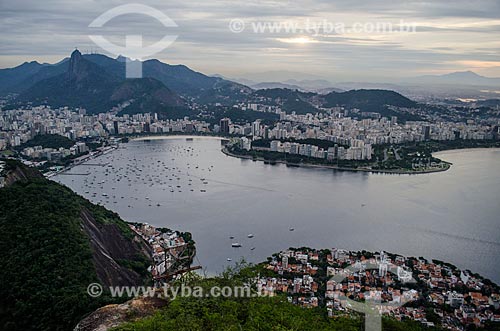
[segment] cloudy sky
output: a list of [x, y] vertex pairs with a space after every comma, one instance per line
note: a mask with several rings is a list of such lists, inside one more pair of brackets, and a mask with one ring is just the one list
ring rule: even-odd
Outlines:
[[102, 35], [111, 42], [123, 46], [127, 35], [142, 35], [145, 45], [153, 44], [167, 35], [178, 36], [173, 44], [153, 57], [172, 64], [183, 64], [207, 74], [220, 74], [230, 77], [252, 77], [256, 73], [274, 71], [298, 72], [331, 80], [388, 81], [402, 77], [470, 70], [489, 77], [500, 77], [500, 0], [432, 0], [422, 1], [366, 0], [310, 0], [288, 1], [260, 0], [245, 1], [167, 0], [135, 1], [159, 10], [174, 21], [178, 27], [166, 27], [154, 18], [135, 13], [115, 17], [100, 28], [90, 28], [89, 23], [109, 9], [132, 2], [112, 0], [103, 1], [83, 0], [0, 0], [0, 68], [11, 67], [30, 60], [53, 63], [65, 57], [77, 46], [82, 52], [95, 51], [115, 56], [104, 51], [90, 40], [89, 35]]

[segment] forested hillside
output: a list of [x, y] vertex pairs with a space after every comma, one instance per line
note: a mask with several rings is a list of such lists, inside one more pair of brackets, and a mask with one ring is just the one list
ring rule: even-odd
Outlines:
[[[98, 299], [90, 297], [87, 293], [87, 285], [95, 282], [104, 285], [126, 285], [143, 284], [144, 274], [149, 263], [148, 249], [146, 244], [134, 239], [135, 235], [123, 221], [114, 213], [93, 204], [74, 193], [68, 188], [35, 175], [31, 169], [9, 161], [7, 179], [8, 186], [0, 189], [0, 269], [0, 324], [2, 330], [69, 330], [86, 314], [107, 303], [113, 301], [105, 295]], [[125, 266], [134, 266], [134, 271]]]

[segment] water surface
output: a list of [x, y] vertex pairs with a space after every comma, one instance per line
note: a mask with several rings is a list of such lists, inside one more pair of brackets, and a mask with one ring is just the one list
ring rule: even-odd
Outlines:
[[[109, 163], [109, 166], [81, 165], [74, 168], [68, 173], [91, 173], [87, 176], [58, 175], [55, 179], [95, 202], [100, 202], [121, 215], [124, 220], [148, 222], [153, 225], [191, 232], [197, 244], [199, 262], [207, 273], [215, 273], [242, 257], [253, 262], [260, 262], [273, 253], [289, 247], [344, 248], [354, 250], [387, 251], [406, 255], [440, 259], [471, 270], [500, 283], [500, 266], [496, 263], [500, 252], [500, 149], [450, 151], [436, 154], [441, 158], [454, 164], [449, 171], [422, 175], [396, 175], [344, 172], [324, 169], [293, 168], [282, 165], [272, 165], [229, 157], [220, 152], [221, 143], [218, 139], [170, 137], [146, 141], [132, 141], [111, 153], [90, 161], [91, 164]], [[231, 242], [240, 242], [242, 248], [231, 248]]]

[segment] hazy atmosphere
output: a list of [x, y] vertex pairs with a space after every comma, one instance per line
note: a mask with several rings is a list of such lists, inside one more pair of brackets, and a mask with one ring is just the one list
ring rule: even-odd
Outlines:
[[[98, 32], [117, 44], [124, 44], [125, 35], [141, 33], [145, 43], [154, 43], [166, 34], [178, 36], [171, 46], [152, 57], [172, 64], [181, 63], [207, 74], [219, 74], [230, 77], [251, 78], [253, 73], [273, 70], [299, 72], [332, 80], [387, 81], [396, 78], [470, 70], [485, 76], [500, 76], [500, 42], [498, 38], [500, 31], [500, 3], [494, 0], [460, 1], [411, 1], [397, 2], [385, 0], [367, 1], [263, 1], [144, 1], [140, 3], [159, 9], [176, 23], [177, 27], [164, 27], [156, 19], [138, 14], [130, 14], [117, 17], [98, 29], [88, 27], [93, 20], [107, 10], [128, 2], [120, 1], [78, 1], [60, 0], [38, 1], [4, 1], [0, 3], [0, 28], [2, 32], [0, 47], [0, 68], [11, 67], [26, 61], [56, 62], [67, 56], [76, 46], [83, 52], [103, 52], [87, 36]], [[244, 23], [243, 31], [230, 31], [232, 19]], [[274, 27], [273, 31], [255, 31], [256, 24], [260, 27], [269, 23]], [[413, 26], [415, 31], [400, 31], [403, 25]], [[388, 22], [393, 25], [390, 31], [386, 31]]]
[[372, 331], [500, 331], [500, 203], [500, 0], [303, 0], [195, 1], [175, 0], [0, 0], [0, 331], [217, 331], [221, 330]]

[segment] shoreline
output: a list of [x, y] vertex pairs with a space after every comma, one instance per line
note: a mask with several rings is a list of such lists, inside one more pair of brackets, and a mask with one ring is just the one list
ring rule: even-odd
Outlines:
[[494, 150], [496, 149], [500, 151], [500, 147], [477, 147], [479, 148], [467, 147], [469, 148], [455, 149], [447, 149], [438, 151], [433, 153], [433, 155], [441, 154], [460, 153], [466, 152], [481, 151], [487, 151]]
[[[47, 178], [51, 178], [59, 175], [68, 171], [77, 166], [81, 165], [98, 157], [109, 153], [119, 148], [117, 145], [112, 147], [97, 151], [98, 152], [94, 154], [86, 155], [84, 160], [78, 161], [60, 170], [56, 171], [50, 171], [43, 175]], [[216, 136], [189, 135], [153, 135], [151, 136], [143, 136], [129, 137], [130, 141], [138, 141], [157, 140], [172, 139], [201, 138], [205, 139], [206, 138], [217, 140], [224, 140], [228, 138]]]
[[[444, 172], [450, 169], [453, 164], [451, 162], [443, 161], [447, 166], [443, 168], [416, 171], [400, 170], [386, 170], [380, 169], [358, 168], [342, 167], [334, 165], [305, 163], [292, 163], [282, 160], [269, 161], [261, 157], [254, 158], [253, 156], [235, 154], [230, 152], [224, 147], [220, 151], [228, 156], [237, 158], [263, 162], [265, 163], [282, 164], [293, 167], [320, 169], [325, 169], [352, 172], [379, 173], [378, 174], [410, 175], [427, 174]], [[168, 134], [166, 135], [159, 135], [141, 136], [129, 137], [130, 141], [166, 140], [181, 139], [193, 139], [228, 140], [231, 138], [222, 136], [204, 135]], [[86, 159], [78, 162], [56, 172], [49, 172], [45, 177], [50, 178], [70, 170], [74, 167], [96, 158], [104, 154], [110, 153], [118, 147], [115, 147], [101, 152], [96, 155], [88, 155]], [[482, 147], [474, 148], [474, 147], [455, 149], [446, 149], [434, 152], [433, 155], [455, 152], [455, 153], [496, 149], [500, 150], [500, 147]]]
[[229, 138], [224, 137], [220, 136], [202, 135], [152, 135], [150, 136], [144, 136], [130, 137], [130, 141], [136, 141], [157, 140], [179, 139], [193, 138], [192, 139], [200, 138], [204, 139], [221, 140], [229, 140]]
[[92, 152], [91, 154], [85, 155], [80, 159], [76, 159], [76, 161], [70, 165], [60, 170], [56, 171], [50, 171], [44, 174], [45, 177], [50, 179], [51, 178], [66, 172], [77, 166], [84, 164], [89, 161], [93, 160], [103, 155], [105, 155], [112, 152], [118, 148], [115, 146], [109, 146]]
[[[290, 163], [286, 161], [282, 160], [276, 160], [272, 163], [279, 164], [283, 164], [288, 166], [306, 168], [324, 169], [328, 169], [340, 171], [357, 172], [377, 173], [382, 174], [396, 174], [400, 175], [427, 174], [447, 171], [450, 169], [452, 164], [445, 161], [446, 167], [437, 169], [432, 169], [420, 171], [396, 170], [371, 169], [367, 168], [359, 168], [341, 167], [333, 165], [328, 165], [305, 163]], [[220, 150], [226, 155], [232, 157], [243, 159], [253, 160], [268, 163], [271, 162], [261, 157], [256, 157], [245, 155], [239, 155], [229, 152], [225, 147]]]

